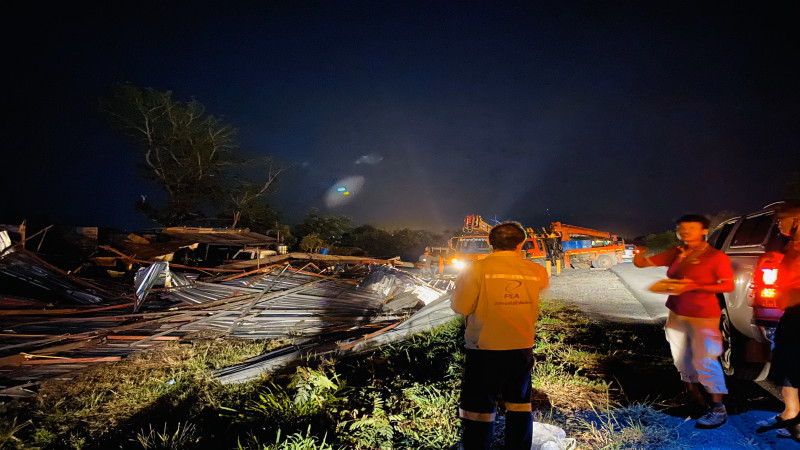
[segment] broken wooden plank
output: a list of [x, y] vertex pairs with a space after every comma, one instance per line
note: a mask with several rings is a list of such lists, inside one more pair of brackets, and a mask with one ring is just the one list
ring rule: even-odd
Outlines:
[[102, 362], [113, 362], [122, 360], [120, 356], [110, 356], [108, 357], [96, 357], [74, 358], [58, 358], [36, 359], [26, 360], [21, 363], [24, 365], [38, 365], [61, 364], [76, 364]]
[[[142, 340], [147, 338], [151, 336], [139, 335], [108, 335], [105, 339], [112, 340]], [[176, 341], [181, 338], [177, 336], [158, 336], [151, 339], [157, 341]]]

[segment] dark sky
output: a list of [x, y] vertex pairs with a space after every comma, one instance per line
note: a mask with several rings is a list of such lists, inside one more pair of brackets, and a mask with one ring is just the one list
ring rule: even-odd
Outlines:
[[[779, 199], [789, 173], [800, 170], [800, 91], [798, 7], [756, 2], [740, 5], [701, 6], [696, 2], [418, 2], [332, 1], [327, 2], [147, 1], [98, 3], [30, 4], [4, 18], [7, 112], [1, 222], [44, 215], [56, 223], [136, 229], [150, 225], [131, 206], [140, 194], [155, 195], [155, 189], [141, 180], [135, 167], [142, 156], [106, 126], [93, 104], [117, 81], [172, 92], [178, 101], [196, 100], [240, 130], [241, 151], [248, 156], [274, 155], [295, 165], [270, 201], [290, 224], [311, 208], [386, 227], [456, 228], [467, 214], [518, 221], [536, 228], [556, 221], [612, 231], [627, 236], [664, 231], [683, 213], [747, 212]], [[325, 192], [349, 176], [364, 181], [344, 205], [327, 206]]]

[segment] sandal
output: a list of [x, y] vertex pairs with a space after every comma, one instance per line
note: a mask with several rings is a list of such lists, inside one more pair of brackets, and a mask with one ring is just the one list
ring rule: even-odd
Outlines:
[[778, 428], [784, 428], [792, 426], [800, 423], [800, 415], [797, 416], [791, 419], [782, 419], [778, 414], [776, 416], [758, 421], [756, 424], [762, 427], [757, 430], [759, 433], [770, 430]]
[[800, 443], [800, 424], [797, 424], [779, 429], [777, 432], [778, 437], [785, 438], [790, 438]]

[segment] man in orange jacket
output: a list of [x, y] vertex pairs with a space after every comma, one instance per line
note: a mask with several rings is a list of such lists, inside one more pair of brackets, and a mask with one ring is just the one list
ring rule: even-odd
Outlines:
[[501, 398], [505, 405], [505, 442], [507, 448], [529, 450], [532, 444], [531, 375], [535, 327], [539, 312], [539, 293], [549, 287], [548, 274], [542, 266], [523, 258], [522, 247], [526, 237], [525, 229], [517, 222], [504, 222], [493, 227], [489, 235], [489, 242], [493, 249], [490, 255], [465, 267], [455, 281], [456, 286], [451, 298], [451, 306], [454, 311], [466, 317], [466, 358], [459, 412], [463, 427], [462, 442], [465, 449], [488, 449], [491, 444], [497, 403]]

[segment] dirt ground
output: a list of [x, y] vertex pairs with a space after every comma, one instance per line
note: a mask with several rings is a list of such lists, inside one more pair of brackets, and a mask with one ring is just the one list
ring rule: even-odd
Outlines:
[[[673, 448], [721, 448], [800, 449], [800, 445], [790, 440], [778, 438], [774, 431], [761, 434], [756, 433], [756, 421], [777, 414], [783, 407], [781, 401], [754, 382], [726, 379], [729, 393], [724, 399], [729, 415], [728, 423], [714, 430], [702, 430], [694, 428], [694, 421], [687, 418], [688, 414], [674, 400], [681, 392], [683, 387], [678, 374], [669, 358], [669, 348], [664, 337], [663, 326], [651, 318], [615, 273], [605, 269], [565, 270], [561, 275], [551, 277], [551, 287], [545, 295], [575, 304], [597, 327], [598, 333], [604, 334], [602, 341], [611, 347], [606, 350], [611, 357], [602, 369], [613, 380], [612, 387], [618, 390], [616, 397], [628, 402], [640, 402], [653, 405], [664, 413], [657, 420], [664, 426], [675, 427], [678, 437]], [[636, 338], [615, 339], [616, 335]]]

